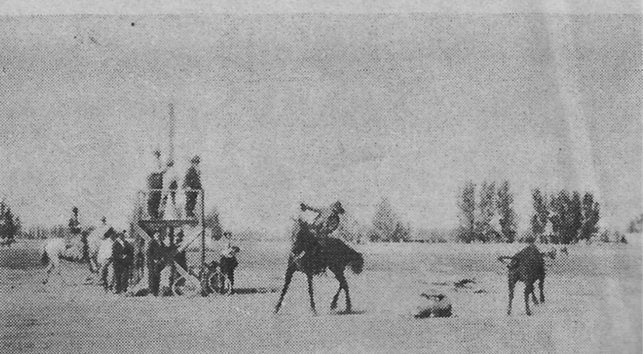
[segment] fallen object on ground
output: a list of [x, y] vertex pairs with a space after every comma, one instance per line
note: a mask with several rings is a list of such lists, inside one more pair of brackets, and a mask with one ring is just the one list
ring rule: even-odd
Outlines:
[[452, 317], [452, 305], [450, 299], [446, 295], [442, 294], [433, 295], [431, 294], [422, 293], [421, 296], [428, 300], [425, 304], [419, 306], [417, 312], [414, 317], [417, 318], [444, 317]]

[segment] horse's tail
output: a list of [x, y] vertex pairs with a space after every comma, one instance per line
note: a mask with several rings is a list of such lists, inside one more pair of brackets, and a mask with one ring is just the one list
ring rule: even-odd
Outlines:
[[46, 244], [44, 248], [43, 246], [41, 257], [41, 262], [43, 265], [47, 265], [49, 262], [49, 256], [47, 251]]
[[355, 255], [353, 259], [351, 260], [350, 265], [351, 271], [356, 274], [360, 274], [363, 270], [364, 261], [363, 256], [361, 253], [355, 251]]

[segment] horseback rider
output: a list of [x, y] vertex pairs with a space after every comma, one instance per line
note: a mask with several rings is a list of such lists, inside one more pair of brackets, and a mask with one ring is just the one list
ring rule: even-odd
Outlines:
[[311, 207], [303, 203], [299, 204], [302, 211], [312, 211], [318, 214], [311, 225], [312, 228], [315, 232], [317, 237], [322, 239], [328, 237], [338, 228], [340, 220], [339, 215], [346, 213], [342, 206], [341, 202], [337, 201], [328, 207], [319, 209]]
[[[319, 244], [322, 243], [338, 228], [340, 220], [339, 215], [345, 213], [341, 202], [337, 201], [328, 207], [319, 209], [311, 207], [303, 203], [300, 204], [301, 211], [312, 211], [318, 214], [309, 226], [313, 238], [305, 241], [310, 246], [312, 252], [318, 252]], [[293, 246], [294, 262], [300, 262], [302, 258], [306, 255], [306, 247], [301, 246], [299, 247]]]
[[81, 233], [80, 223], [78, 219], [78, 215], [79, 211], [78, 208], [74, 206], [72, 210], [73, 214], [73, 215], [69, 220], [68, 224], [70, 232], [73, 236], [75, 236]]
[[80, 235], [82, 246], [82, 255], [81, 260], [85, 262], [88, 258], [88, 253], [89, 247], [87, 239], [88, 233], [83, 234], [80, 225], [78, 218], [78, 214], [79, 212], [78, 208], [74, 206], [72, 210], [73, 216], [69, 220], [68, 225], [70, 233], [73, 237]]

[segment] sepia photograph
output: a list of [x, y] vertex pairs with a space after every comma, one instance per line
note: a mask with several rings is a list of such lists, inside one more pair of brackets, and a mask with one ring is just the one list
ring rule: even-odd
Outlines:
[[643, 7], [640, 2], [560, 1], [424, 1], [242, 1], [112, 2], [27, 0], [0, 3], [0, 353], [643, 353]]

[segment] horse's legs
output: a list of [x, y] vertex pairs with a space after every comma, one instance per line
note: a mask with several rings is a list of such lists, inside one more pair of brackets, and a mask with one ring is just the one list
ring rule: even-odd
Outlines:
[[54, 267], [53, 261], [50, 258], [50, 260], [47, 267], [46, 272], [46, 276], [42, 283], [45, 284], [47, 284], [49, 280], [50, 274]]
[[537, 300], [535, 293], [535, 288], [532, 288], [531, 296], [532, 300], [536, 306], [537, 305], [539, 304], [538, 298]]
[[524, 295], [525, 305], [525, 310], [527, 315], [530, 316], [531, 312], [529, 306], [529, 297], [530, 293], [533, 293], [534, 289], [534, 284], [532, 283], [526, 282], [525, 285]]
[[312, 310], [314, 314], [317, 314], [315, 306], [313, 288], [313, 276], [311, 273], [307, 273], [308, 289], [310, 301], [310, 305]]
[[511, 315], [512, 307], [512, 303], [514, 295], [514, 290], [517, 280], [510, 274], [508, 278], [508, 302], [507, 315]]
[[285, 277], [284, 287], [283, 287], [281, 295], [275, 309], [275, 313], [279, 313], [278, 312], [281, 306], [289, 285], [292, 279], [295, 270], [293, 266], [289, 265], [286, 272]]
[[337, 293], [333, 299], [333, 303], [331, 305], [332, 310], [337, 307], [337, 302], [340, 291], [344, 289], [345, 294], [346, 308], [345, 312], [351, 312], [352, 307], [349, 292], [349, 288], [343, 271], [338, 271], [335, 275], [340, 284], [339, 288]]
[[343, 289], [341, 283], [337, 291], [332, 300], [330, 308], [332, 310], [336, 309], [337, 305], [337, 303], [341, 290]]
[[539, 281], [540, 298], [540, 302], [543, 303], [545, 302], [544, 289], [544, 275]]

